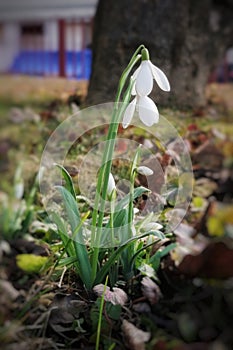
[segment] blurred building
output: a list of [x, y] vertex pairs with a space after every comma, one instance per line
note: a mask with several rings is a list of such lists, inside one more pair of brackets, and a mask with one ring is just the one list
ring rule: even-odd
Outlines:
[[218, 65], [216, 69], [214, 70], [210, 76], [209, 82], [213, 82], [224, 83], [233, 82], [233, 47], [229, 47], [231, 48], [228, 48], [223, 59], [222, 60]]
[[57, 75], [82, 79], [88, 79], [90, 74], [91, 56], [92, 26], [97, 0], [8, 0], [4, 1], [0, 1], [0, 72], [11, 73], [37, 75]]

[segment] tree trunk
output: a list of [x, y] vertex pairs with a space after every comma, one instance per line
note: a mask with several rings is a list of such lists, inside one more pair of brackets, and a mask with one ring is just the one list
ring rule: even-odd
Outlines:
[[171, 93], [158, 91], [161, 89], [154, 88], [152, 97], [161, 105], [196, 108], [205, 104], [205, 88], [211, 70], [216, 66], [228, 46], [232, 45], [233, 29], [232, 21], [233, 15], [233, 7], [232, 0], [117, 0], [99, 0], [94, 25], [93, 50], [93, 59], [92, 72], [86, 104], [95, 104], [114, 100], [120, 75], [137, 47], [142, 43], [149, 49], [152, 62], [163, 70], [168, 77], [171, 84]]

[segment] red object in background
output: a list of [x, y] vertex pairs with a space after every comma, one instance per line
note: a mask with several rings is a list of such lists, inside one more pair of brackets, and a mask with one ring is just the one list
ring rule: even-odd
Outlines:
[[195, 124], [190, 124], [187, 126], [187, 130], [191, 131], [195, 131], [198, 130], [198, 126]]
[[65, 77], [65, 63], [66, 65], [65, 58], [65, 21], [61, 19], [58, 23], [59, 23], [59, 76], [61, 77]]

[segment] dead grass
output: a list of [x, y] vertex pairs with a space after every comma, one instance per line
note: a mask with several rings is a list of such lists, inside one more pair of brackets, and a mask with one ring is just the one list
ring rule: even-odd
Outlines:
[[212, 83], [207, 85], [206, 92], [207, 101], [212, 104], [215, 105], [223, 106], [227, 111], [233, 111], [233, 84], [231, 83], [217, 84], [219, 83]]
[[46, 100], [58, 99], [65, 100], [72, 94], [77, 93], [82, 96], [85, 96], [87, 92], [88, 82], [86, 81], [80, 81], [62, 78], [52, 77], [34, 77], [14, 75], [0, 75], [0, 100], [10, 100], [16, 103], [22, 103], [30, 101], [39, 102]]

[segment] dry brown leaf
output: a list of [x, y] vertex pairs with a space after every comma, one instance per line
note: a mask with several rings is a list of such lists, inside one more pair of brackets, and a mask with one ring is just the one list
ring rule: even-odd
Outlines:
[[5, 293], [8, 299], [13, 301], [19, 296], [20, 292], [14, 288], [11, 282], [4, 280], [0, 280], [0, 289], [1, 293]]
[[[126, 293], [121, 289], [116, 287], [113, 288], [113, 290], [112, 292], [108, 286], [107, 285], [105, 292], [104, 300], [107, 301], [111, 302], [114, 305], [119, 305], [123, 306], [127, 301], [128, 298]], [[96, 294], [101, 297], [103, 296], [105, 286], [102, 284], [97, 284], [93, 289]]]
[[142, 280], [141, 285], [142, 283], [142, 291], [143, 295], [147, 298], [152, 305], [157, 303], [161, 296], [161, 292], [159, 286], [148, 277], [144, 277]]
[[148, 342], [150, 338], [151, 335], [150, 332], [146, 332], [141, 330], [135, 326], [131, 323], [126, 320], [123, 320], [122, 329], [127, 343], [131, 350], [145, 350], [145, 342]]
[[220, 149], [215, 145], [213, 143], [211, 140], [207, 140], [199, 146], [195, 151], [193, 155], [193, 160], [195, 164], [199, 164], [202, 168], [207, 169], [213, 170], [220, 169], [222, 166], [223, 159], [223, 155]]
[[221, 242], [213, 242], [208, 245], [200, 254], [195, 256], [191, 255], [186, 255], [178, 267], [179, 271], [187, 276], [192, 277], [197, 277], [214, 278], [221, 279], [233, 277], [233, 250], [231, 246], [228, 247], [225, 243]]

